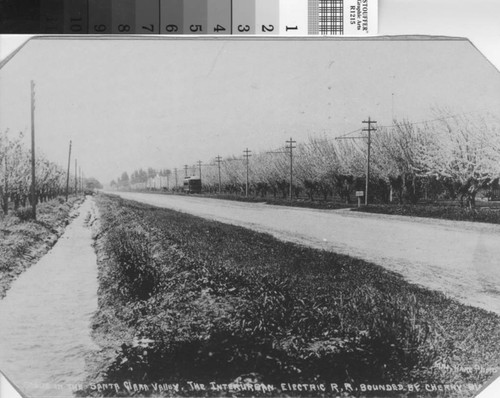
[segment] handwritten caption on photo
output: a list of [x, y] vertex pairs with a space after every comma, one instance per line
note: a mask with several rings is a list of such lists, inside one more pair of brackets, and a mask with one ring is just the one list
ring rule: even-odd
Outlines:
[[215, 382], [205, 383], [199, 383], [192, 381], [184, 383], [138, 383], [127, 381], [119, 383], [71, 384], [26, 383], [25, 387], [49, 390], [70, 390], [74, 392], [84, 390], [117, 393], [121, 392], [138, 393], [162, 392], [167, 391], [175, 393], [212, 391], [223, 392], [252, 392], [269, 393], [284, 392], [289, 394], [307, 392], [313, 393], [374, 392], [475, 392], [480, 390], [482, 386], [476, 383], [456, 384], [439, 384], [435, 383], [423, 384], [416, 383], [412, 384], [405, 383], [391, 384], [317, 383], [281, 383], [277, 384], [236, 382], [232, 383], [219, 383]]

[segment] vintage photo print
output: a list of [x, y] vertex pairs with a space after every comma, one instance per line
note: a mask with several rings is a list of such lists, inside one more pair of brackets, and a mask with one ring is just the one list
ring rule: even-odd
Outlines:
[[34, 37], [0, 65], [0, 391], [8, 397], [195, 396], [336, 397], [473, 397], [500, 370], [500, 73], [466, 37], [388, 36], [365, 38], [257, 38]]

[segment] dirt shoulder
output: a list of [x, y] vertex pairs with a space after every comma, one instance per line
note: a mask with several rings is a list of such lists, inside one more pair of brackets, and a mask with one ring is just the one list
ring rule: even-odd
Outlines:
[[78, 214], [78, 207], [85, 200], [81, 197], [70, 197], [67, 203], [60, 199], [55, 199], [38, 205], [37, 221], [29, 220], [22, 220], [13, 213], [0, 218], [0, 299], [5, 296], [13, 281], [24, 271], [36, 262], [49, 251], [63, 233], [70, 220]]

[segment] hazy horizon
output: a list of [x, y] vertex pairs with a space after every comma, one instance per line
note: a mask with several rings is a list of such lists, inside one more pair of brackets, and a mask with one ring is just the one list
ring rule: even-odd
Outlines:
[[24, 132], [27, 137], [30, 131], [30, 79], [36, 82], [36, 111], [35, 115], [37, 148], [51, 160], [62, 165], [66, 165], [69, 140], [73, 140], [73, 158], [77, 158], [86, 175], [95, 177], [105, 184], [120, 175], [138, 168], [181, 168], [201, 160], [206, 163], [216, 156], [240, 156], [246, 147], [255, 152], [281, 147], [290, 136], [300, 143], [312, 135], [334, 137], [361, 127], [361, 121], [370, 116], [381, 126], [392, 124], [392, 117], [417, 121], [437, 118], [440, 109], [453, 114], [500, 114], [500, 74], [468, 40], [380, 40], [358, 39], [260, 40], [208, 39], [102, 40], [80, 39], [37, 39], [30, 42], [0, 70], [0, 131]]

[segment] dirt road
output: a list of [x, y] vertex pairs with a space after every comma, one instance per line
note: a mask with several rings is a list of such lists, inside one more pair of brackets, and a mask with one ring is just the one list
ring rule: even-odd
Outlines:
[[161, 207], [168, 208], [223, 222], [242, 226], [271, 234], [281, 239], [314, 247], [346, 254], [379, 264], [404, 276], [406, 280], [440, 291], [465, 303], [480, 307], [500, 314], [500, 225], [436, 220], [351, 212], [344, 210], [323, 210], [296, 208], [194, 197], [135, 193], [118, 193], [122, 197]]

